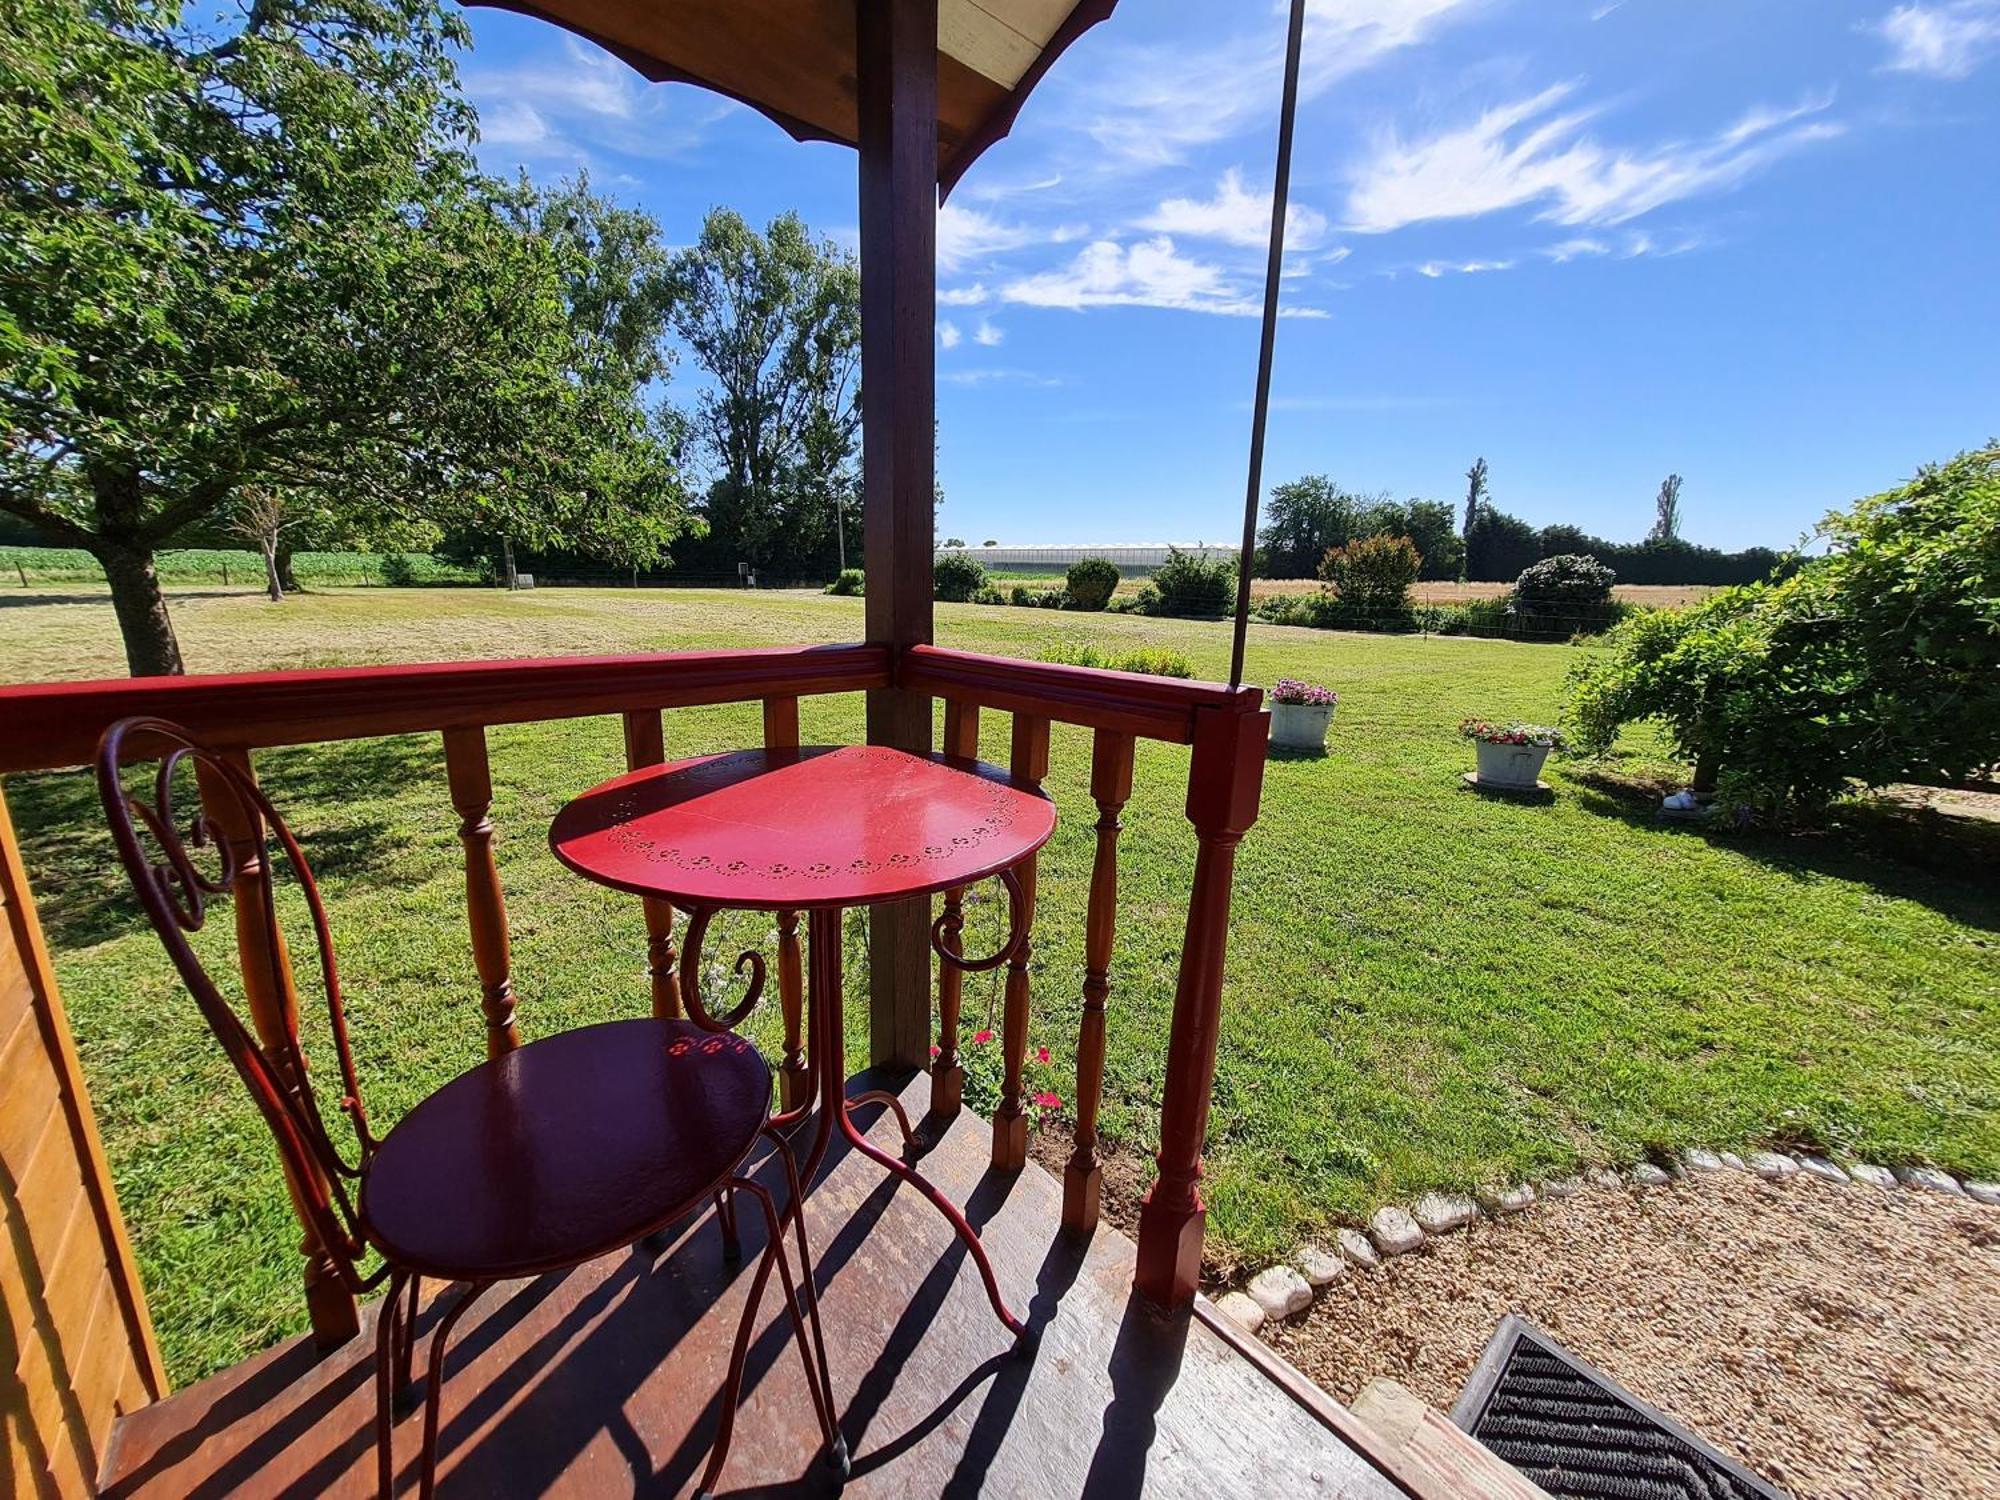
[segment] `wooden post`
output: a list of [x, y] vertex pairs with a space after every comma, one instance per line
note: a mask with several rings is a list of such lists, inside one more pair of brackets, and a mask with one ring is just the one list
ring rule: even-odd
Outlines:
[[[648, 936], [647, 961], [654, 1017], [677, 1020], [683, 1013], [676, 970], [677, 956], [674, 934], [674, 907], [664, 898], [642, 897], [642, 908]], [[665, 762], [664, 729], [659, 709], [625, 711], [622, 717], [627, 768], [633, 770]]]
[[[935, 406], [934, 371], [938, 7], [934, 0], [856, 0], [862, 380], [870, 396], [863, 410], [863, 476], [866, 639], [898, 649], [932, 640]], [[920, 1067], [928, 1044], [929, 901], [915, 900], [874, 907], [870, 915], [870, 1056], [876, 1065]], [[931, 748], [931, 706], [928, 697], [891, 687], [867, 693], [867, 742], [922, 753]]]
[[[960, 1025], [964, 972], [941, 960], [938, 964], [938, 1052], [931, 1065], [930, 1110], [942, 1118], [956, 1117], [963, 1103], [963, 1070], [960, 1052]], [[945, 714], [944, 752], [955, 757], [973, 760], [978, 754], [979, 714], [978, 704], [947, 699]], [[962, 955], [964, 887], [954, 887], [945, 892], [940, 941], [952, 953]]]
[[[1002, 1039], [1004, 1072], [1002, 1095], [994, 1117], [992, 1163], [997, 1170], [1017, 1170], [1025, 1165], [1027, 1153], [1027, 1119], [1023, 1101], [1023, 1078], [1030, 1014], [1030, 969], [1036, 898], [1037, 859], [1032, 855], [1015, 869], [1023, 895], [1023, 933], [1007, 965]], [[1038, 788], [1048, 771], [1049, 720], [1035, 715], [1015, 714], [1009, 770], [1016, 779]]]
[[1098, 1130], [1106, 1041], [1106, 1004], [1115, 933], [1118, 884], [1117, 843], [1122, 828], [1121, 813], [1130, 796], [1133, 782], [1134, 738], [1128, 734], [1099, 729], [1093, 740], [1091, 792], [1099, 813], [1096, 846], [1087, 906], [1083, 994], [1077, 1061], [1075, 1149], [1064, 1171], [1063, 1227], [1075, 1233], [1089, 1233], [1099, 1219], [1102, 1174]]
[[1268, 713], [1240, 714], [1205, 708], [1197, 711], [1186, 813], [1195, 828], [1198, 844], [1165, 1073], [1157, 1177], [1141, 1206], [1135, 1287], [1143, 1296], [1173, 1311], [1189, 1304], [1198, 1286], [1205, 1213], [1198, 1186], [1217, 1049], [1235, 848], [1257, 816], [1269, 723]]
[[459, 834], [463, 844], [468, 918], [474, 961], [481, 987], [481, 1002], [486, 1024], [486, 1048], [489, 1059], [501, 1056], [521, 1045], [515, 1019], [516, 998], [512, 987], [509, 931], [504, 897], [494, 852], [494, 828], [489, 815], [492, 796], [490, 769], [484, 728], [447, 729], [442, 732], [450, 797], [461, 819]]
[[[297, 1000], [287, 948], [272, 905], [270, 871], [264, 859], [264, 830], [260, 819], [215, 772], [197, 764], [204, 805], [231, 849], [238, 873], [231, 895], [239, 963], [252, 1027], [275, 1072], [283, 1079], [291, 1073], [288, 1041], [297, 1037]], [[333, 1259], [308, 1225], [301, 1249], [306, 1258], [304, 1286], [315, 1343], [323, 1350], [343, 1344], [358, 1332], [358, 1310], [353, 1295], [341, 1281]], [[247, 753], [229, 752], [228, 761], [247, 778], [255, 774]], [[287, 1178], [303, 1223], [300, 1187]]]
[[[799, 937], [799, 914], [795, 911], [779, 911], [776, 915], [779, 996], [784, 1030], [784, 1049], [779, 1068], [780, 1108], [789, 1111], [809, 1102], [811, 1078], [804, 1038], [804, 978]], [[766, 698], [763, 705], [764, 742], [767, 750], [795, 752], [799, 747], [799, 718], [797, 697]]]
[[0, 1466], [9, 1476], [5, 1495], [92, 1495], [116, 1419], [165, 1396], [168, 1389], [133, 1256], [6, 804], [0, 794], [0, 1215], [0, 1442]]

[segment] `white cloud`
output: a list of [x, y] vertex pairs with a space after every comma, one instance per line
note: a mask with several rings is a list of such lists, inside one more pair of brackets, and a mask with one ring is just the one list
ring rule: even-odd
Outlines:
[[976, 343], [983, 347], [997, 347], [1004, 341], [1005, 335], [1004, 330], [987, 318], [982, 317], [976, 327], [973, 336]]
[[[1087, 95], [1098, 110], [1084, 126], [1091, 138], [1119, 164], [1143, 166], [1183, 162], [1194, 148], [1232, 136], [1251, 122], [1274, 123], [1283, 63], [1283, 15], [1277, 6], [1248, 5], [1239, 10], [1256, 18], [1256, 29], [1208, 47], [1162, 46], [1128, 49], [1104, 55], [1103, 75], [1090, 84]], [[1451, 15], [1472, 10], [1480, 0], [1310, 0], [1301, 64], [1301, 96], [1311, 99], [1340, 79], [1364, 70], [1386, 55], [1422, 42]], [[1238, 13], [1239, 7], [1216, 7], [1218, 14]]]
[[[1077, 310], [1105, 306], [1141, 306], [1230, 315], [1255, 315], [1261, 311], [1261, 299], [1236, 285], [1219, 266], [1182, 255], [1168, 236], [1161, 235], [1126, 246], [1108, 238], [1091, 243], [1066, 267], [1016, 279], [1001, 288], [1003, 300], [1026, 305]], [[1324, 317], [1318, 309], [1286, 308], [1288, 316]]]
[[[1246, 191], [1239, 169], [1232, 167], [1223, 173], [1212, 199], [1169, 198], [1138, 226], [1159, 233], [1218, 239], [1241, 247], [1260, 248], [1268, 244], [1272, 215], [1271, 193]], [[1311, 250], [1323, 241], [1328, 225], [1324, 214], [1292, 202], [1286, 211], [1286, 242], [1288, 250]]]
[[940, 320], [937, 325], [938, 338], [942, 348], [949, 350], [955, 348], [961, 341], [961, 330], [950, 320]]
[[940, 270], [950, 272], [1030, 246], [1065, 243], [1082, 237], [1083, 229], [1063, 224], [1050, 228], [998, 219], [981, 211], [949, 201], [939, 209], [936, 228], [936, 262]]
[[1898, 6], [1872, 28], [1889, 45], [1890, 55], [1884, 69], [1953, 80], [1967, 78], [1987, 56], [2000, 49], [2000, 0], [1959, 0], [1939, 5], [1912, 3]]
[[944, 289], [937, 292], [936, 300], [939, 306], [959, 307], [983, 305], [989, 298], [989, 294], [983, 282], [966, 287]]
[[1064, 384], [1062, 378], [1024, 369], [988, 366], [953, 371], [941, 374], [938, 378], [945, 383], [962, 386], [978, 386], [992, 384], [1014, 384], [1037, 387], [1055, 387]]
[[559, 45], [514, 68], [468, 68], [464, 88], [480, 115], [481, 144], [489, 151], [510, 151], [515, 161], [586, 166], [596, 151], [656, 160], [676, 155], [697, 144], [708, 126], [738, 106], [651, 84], [619, 59], [566, 35]]
[[1582, 258], [1593, 258], [1609, 254], [1612, 247], [1601, 239], [1589, 237], [1575, 237], [1545, 248], [1543, 253], [1551, 260], [1559, 264]]
[[1556, 111], [1574, 87], [1559, 84], [1529, 98], [1489, 110], [1475, 122], [1412, 143], [1385, 135], [1355, 171], [1347, 207], [1348, 226], [1360, 232], [1381, 232], [1428, 220], [1469, 217], [1532, 204], [1541, 204], [1540, 219], [1574, 226], [1619, 224], [1681, 198], [1729, 188], [1790, 151], [1841, 133], [1838, 122], [1810, 119], [1830, 106], [1830, 98], [1809, 99], [1788, 109], [1757, 108], [1711, 138], [1636, 149], [1606, 147], [1584, 133], [1592, 110]]
[[1517, 263], [1512, 260], [1474, 260], [1459, 262], [1427, 261], [1416, 267], [1418, 274], [1435, 280], [1447, 274], [1471, 274], [1509, 270]]

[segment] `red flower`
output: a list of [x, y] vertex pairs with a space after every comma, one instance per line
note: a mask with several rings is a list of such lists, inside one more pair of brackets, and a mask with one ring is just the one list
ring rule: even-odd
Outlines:
[[929, 1051], [929, 1055], [934, 1058], [941, 1054], [941, 1047], [936, 1044], [931, 1044]]
[[994, 1038], [995, 1033], [989, 1028], [984, 1028], [975, 1033], [973, 1040], [976, 1044], [986, 1044], [991, 1042]]
[[1045, 1045], [1037, 1048], [1036, 1059], [1039, 1063], [1047, 1064], [1050, 1060], [1050, 1049]]
[[1034, 1102], [1041, 1108], [1047, 1110], [1060, 1108], [1062, 1102], [1059, 1096], [1052, 1092], [1045, 1091], [1034, 1095]]

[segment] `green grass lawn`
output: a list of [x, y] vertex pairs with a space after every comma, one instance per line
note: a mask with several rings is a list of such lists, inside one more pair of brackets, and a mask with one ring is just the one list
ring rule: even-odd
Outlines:
[[[1499, 1183], [1696, 1144], [1800, 1143], [1883, 1161], [1926, 1160], [1982, 1176], [2000, 1174], [2000, 904], [1990, 849], [1923, 829], [1893, 857], [1867, 817], [1820, 836], [1712, 833], [1661, 824], [1624, 784], [1670, 773], [1641, 738], [1612, 766], [1553, 765], [1551, 805], [1492, 802], [1459, 785], [1472, 756], [1454, 729], [1465, 714], [1553, 718], [1572, 648], [1473, 640], [1347, 635], [1253, 626], [1252, 680], [1301, 675], [1341, 690], [1328, 758], [1271, 764], [1261, 822], [1242, 846], [1207, 1182], [1212, 1260], [1221, 1272], [1280, 1252], [1306, 1234], [1433, 1186]], [[234, 1360], [303, 1324], [290, 1217], [261, 1128], [119, 885], [90, 788], [80, 776], [13, 777], [8, 788], [172, 1371], [182, 1381]], [[481, 1032], [452, 813], [435, 736], [275, 752], [261, 762], [275, 797], [305, 832], [329, 895], [378, 1120], [479, 1058]], [[173, 610], [192, 670], [844, 640], [860, 635], [862, 601], [796, 594], [350, 590], [271, 604], [253, 596], [184, 596]], [[636, 904], [569, 877], [545, 850], [547, 820], [568, 796], [621, 767], [617, 722], [597, 719], [493, 730], [495, 808], [525, 1034], [644, 1010], [643, 930]], [[1181, 812], [1187, 752], [1143, 745], [1127, 825], [1106, 1096], [1106, 1132], [1125, 1150], [1152, 1143], [1193, 842]], [[1070, 1099], [1091, 831], [1086, 735], [1058, 728], [1050, 784], [1066, 819], [1044, 860], [1032, 1041], [1052, 1050], [1034, 1082]], [[1185, 650], [1205, 676], [1226, 671], [1226, 626], [941, 605], [941, 642], [1026, 657], [1056, 638]], [[0, 680], [117, 675], [123, 662], [107, 606], [88, 599], [0, 607]], [[670, 747], [687, 754], [755, 740], [758, 710], [749, 704], [671, 713]], [[802, 722], [811, 740], [858, 738], [859, 698], [808, 700]], [[997, 1057], [973, 1047], [973, 1103], [990, 1106]], [[762, 920], [721, 923], [713, 952], [761, 940]], [[968, 983], [968, 1032], [996, 1001], [997, 979]], [[975, 914], [974, 947], [997, 923], [990, 903]], [[850, 962], [850, 994], [866, 990], [858, 942]]]

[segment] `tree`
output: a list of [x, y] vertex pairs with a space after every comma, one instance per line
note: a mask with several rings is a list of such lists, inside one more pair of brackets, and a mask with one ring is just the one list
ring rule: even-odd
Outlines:
[[622, 207], [592, 192], [586, 174], [542, 192], [522, 178], [508, 195], [508, 215], [519, 232], [550, 252], [559, 278], [567, 332], [561, 374], [572, 395], [559, 430], [547, 434], [557, 456], [547, 486], [510, 484], [521, 472], [497, 476], [498, 493], [475, 520], [499, 526], [510, 587], [513, 581], [512, 542], [519, 536], [538, 548], [574, 551], [624, 567], [651, 566], [690, 524], [679, 459], [688, 437], [685, 420], [664, 397], [675, 358], [665, 339], [675, 292], [671, 257], [658, 222], [643, 210]]
[[1679, 539], [1679, 497], [1683, 479], [1677, 474], [1670, 474], [1662, 482], [1656, 497], [1656, 518], [1648, 539], [1655, 542], [1671, 542]]
[[2000, 442], [1921, 471], [1909, 484], [1828, 516], [1817, 531], [1832, 549], [1782, 580], [1731, 588], [1688, 610], [1648, 612], [1625, 622], [1609, 638], [1612, 649], [1581, 664], [1571, 675], [1571, 714], [1581, 746], [1602, 753], [1626, 723], [1652, 718], [1664, 726], [1677, 752], [1696, 765], [1696, 785], [1716, 782], [1724, 797], [1786, 815], [1810, 815], [1853, 788], [1966, 777], [2000, 762], [2000, 632], [1995, 629], [1995, 600], [2000, 598]]
[[1409, 537], [1421, 557], [1420, 577], [1429, 580], [1459, 579], [1463, 573], [1465, 552], [1453, 508], [1449, 503], [1413, 498], [1405, 502], [1379, 501], [1363, 516], [1366, 533]]
[[1266, 510], [1267, 519], [1260, 536], [1263, 572], [1273, 578], [1311, 578], [1328, 549], [1342, 545], [1363, 532], [1364, 513], [1387, 497], [1375, 500], [1350, 492], [1323, 474], [1311, 474], [1272, 488]]
[[1468, 579], [1482, 581], [1511, 581], [1525, 568], [1540, 558], [1537, 532], [1525, 522], [1487, 504], [1481, 506], [1466, 541], [1465, 575]]
[[1488, 491], [1488, 463], [1481, 455], [1467, 471], [1468, 484], [1465, 503], [1462, 533], [1469, 548], [1474, 527], [1482, 512], [1489, 508]]
[[853, 261], [829, 241], [814, 239], [796, 213], [780, 215], [759, 235], [735, 212], [719, 208], [708, 213], [696, 244], [673, 258], [669, 273], [671, 328], [715, 385], [700, 397], [693, 426], [719, 472], [708, 496], [708, 525], [717, 543], [754, 563], [805, 573], [825, 559], [859, 497], [853, 462], [859, 423], [859, 277]]
[[274, 487], [363, 496], [407, 513], [469, 481], [520, 494], [560, 468], [552, 438], [573, 398], [562, 379], [565, 326], [547, 252], [503, 223], [461, 149], [472, 126], [450, 59], [465, 26], [430, 0], [289, 0], [251, 5], [222, 37], [157, 0], [45, 0], [12, 10], [0, 40], [0, 156], [9, 166], [0, 193], [0, 380], [8, 421], [0, 465], [0, 507], [59, 543], [89, 549], [104, 568], [134, 673], [177, 673], [182, 661], [154, 570], [153, 555], [251, 493]]

